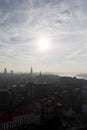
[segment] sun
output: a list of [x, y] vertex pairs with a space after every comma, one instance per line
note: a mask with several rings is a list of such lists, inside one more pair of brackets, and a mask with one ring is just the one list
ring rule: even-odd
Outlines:
[[48, 38], [44, 37], [41, 37], [38, 41], [38, 45], [40, 50], [43, 51], [45, 51], [49, 49], [49, 42]]

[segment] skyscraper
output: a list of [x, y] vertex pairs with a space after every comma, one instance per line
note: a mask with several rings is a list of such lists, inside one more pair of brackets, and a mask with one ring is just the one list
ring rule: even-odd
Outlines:
[[32, 75], [33, 74], [33, 70], [31, 66], [30, 74]]
[[41, 76], [41, 71], [39, 74], [40, 78]]
[[7, 70], [8, 69], [4, 68], [4, 74], [7, 74]]

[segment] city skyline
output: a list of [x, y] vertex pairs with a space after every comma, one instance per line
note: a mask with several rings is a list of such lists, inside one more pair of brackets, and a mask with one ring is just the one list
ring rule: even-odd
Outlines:
[[6, 68], [7, 68], [9, 72], [12, 68], [15, 72], [29, 72], [30, 68], [30, 66], [33, 66], [34, 70], [34, 72], [51, 72], [55, 73], [62, 72], [67, 73], [65, 72], [78, 73], [85, 73], [87, 72], [86, 65], [87, 67], [87, 62], [86, 58], [87, 54], [87, 35], [86, 37], [87, 29], [87, 0], [74, 0], [76, 1], [70, 0], [37, 0], [39, 1], [33, 0], [0, 0], [0, 72], [1, 72]]

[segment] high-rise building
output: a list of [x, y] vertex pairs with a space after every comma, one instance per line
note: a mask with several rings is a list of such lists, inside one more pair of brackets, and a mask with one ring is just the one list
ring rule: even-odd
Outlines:
[[41, 71], [39, 74], [40, 78], [41, 76]]
[[7, 74], [7, 70], [8, 69], [4, 68], [4, 74]]
[[32, 75], [33, 74], [33, 70], [31, 66], [30, 74]]

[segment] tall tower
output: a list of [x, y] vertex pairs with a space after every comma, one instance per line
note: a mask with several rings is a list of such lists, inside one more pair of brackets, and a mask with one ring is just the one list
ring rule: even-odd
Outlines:
[[40, 78], [41, 76], [41, 71], [39, 74]]
[[7, 70], [8, 69], [4, 68], [4, 74], [7, 74]]
[[33, 75], [33, 70], [31, 66], [30, 74]]

